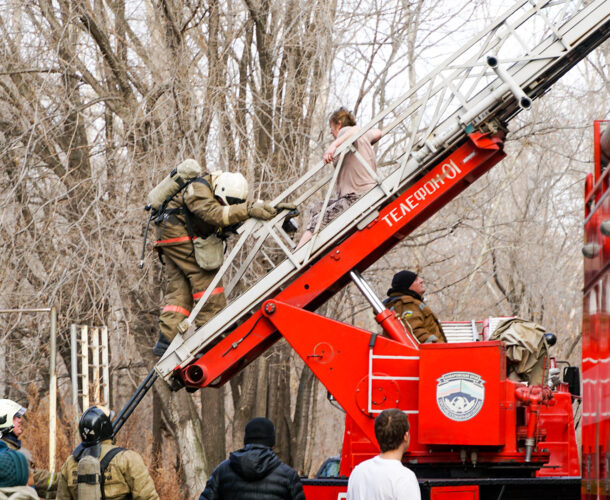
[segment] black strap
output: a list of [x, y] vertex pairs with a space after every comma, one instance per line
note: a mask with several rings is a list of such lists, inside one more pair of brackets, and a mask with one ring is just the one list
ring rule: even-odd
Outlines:
[[206, 185], [211, 191], [212, 189], [209, 183], [204, 179], [200, 177], [196, 177], [184, 182], [179, 176], [176, 180], [179, 186], [179, 190], [173, 195], [165, 199], [159, 208], [154, 214], [155, 223], [158, 224], [162, 221], [163, 215], [167, 213], [167, 206], [173, 198], [182, 192], [184, 195], [185, 188], [192, 183], [197, 182]]
[[78, 474], [77, 477], [77, 483], [93, 484], [97, 484], [97, 475], [95, 474]]
[[104, 488], [105, 478], [105, 471], [109, 465], [112, 459], [119, 453], [126, 450], [120, 447], [115, 447], [108, 451], [104, 457], [100, 461], [100, 480], [101, 494], [102, 500], [106, 500]]
[[205, 185], [213, 192], [213, 191], [210, 184], [204, 178], [198, 177], [196, 177], [192, 179], [191, 182], [196, 182], [201, 183]]

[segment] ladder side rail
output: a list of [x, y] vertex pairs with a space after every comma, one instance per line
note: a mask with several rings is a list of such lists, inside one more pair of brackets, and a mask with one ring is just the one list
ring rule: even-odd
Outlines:
[[78, 416], [80, 413], [78, 401], [78, 346], [77, 325], [72, 323], [70, 327], [71, 369], [72, 397], [72, 410], [74, 414], [75, 423], [78, 424]]
[[304, 246], [305, 250], [305, 254], [303, 258], [303, 262], [309, 261], [321, 228], [333, 189], [336, 183], [340, 169], [346, 157], [347, 151], [345, 150], [339, 157], [337, 165], [334, 169], [332, 178], [326, 193], [319, 213], [317, 218], [316, 225], [312, 233], [310, 240]]
[[[257, 241], [244, 260], [242, 261], [237, 270], [230, 279], [229, 285], [225, 287], [225, 293], [228, 298], [237, 284], [242, 278], [264, 242], [269, 227], [275, 227], [275, 219], [266, 225], [262, 225], [258, 224], [253, 220], [246, 221], [247, 227], [256, 223], [256, 231], [254, 231], [253, 236]], [[294, 201], [295, 204], [299, 205], [315, 193], [319, 188], [325, 184], [332, 178], [332, 173], [323, 177], [322, 180], [305, 192]], [[230, 256], [227, 260], [233, 260], [236, 253], [231, 252]], [[284, 219], [281, 214], [276, 218]], [[241, 240], [237, 245], [242, 245]], [[244, 238], [243, 235], [239, 238]]]
[[[506, 86], [506, 84], [497, 86], [495, 93], [491, 99], [484, 99], [482, 103], [481, 103], [470, 111], [470, 115], [466, 115], [470, 119], [475, 119], [480, 112], [492, 106], [494, 102], [502, 97], [507, 93], [507, 88], [501, 88]], [[460, 133], [463, 133], [463, 125], [456, 119], [452, 125], [444, 133], [442, 137], [441, 136], [442, 141], [447, 141], [449, 136], [456, 136], [456, 138], [459, 138]], [[339, 239], [340, 236], [338, 232], [334, 241]], [[540, 69], [536, 70], [538, 71], [534, 71], [534, 76], [539, 73]], [[536, 58], [537, 61], [543, 61], [543, 59]], [[461, 120], [468, 121], [463, 116]], [[583, 31], [586, 31], [584, 27], [583, 26]], [[571, 65], [575, 64], [574, 61]], [[502, 109], [501, 105], [499, 109]], [[577, 25], [579, 23], [574, 23]], [[496, 113], [498, 112], [496, 109]], [[452, 140], [456, 140], [455, 138]], [[352, 228], [354, 227], [352, 224]], [[510, 101], [510, 95], [509, 98]]]
[[80, 326], [81, 340], [81, 370], [82, 392], [81, 391], [82, 399], [82, 406], [83, 410], [89, 407], [89, 353], [88, 330], [87, 326]]
[[[291, 262], [285, 261], [223, 309], [220, 313], [184, 341], [181, 336], [177, 336], [158, 366], [162, 375], [166, 375], [176, 366], [189, 361], [207, 344], [243, 315], [246, 314], [264, 299], [273, 287], [280, 287], [293, 277], [290, 273], [295, 270]], [[383, 191], [380, 187], [375, 187], [334, 220], [321, 232], [318, 240], [319, 246], [314, 249], [316, 256], [335, 244], [337, 240], [345, 235], [370, 214], [369, 212], [363, 213], [362, 207], [372, 207], [375, 211], [386, 199]], [[417, 169], [420, 165], [411, 159], [409, 172], [403, 177], [405, 184], [418, 174]], [[400, 173], [395, 169], [384, 181], [388, 185], [394, 185]], [[299, 261], [298, 253], [305, 251], [305, 246], [295, 252]], [[438, 151], [434, 157], [435, 161], [442, 152]], [[355, 219], [353, 214], [359, 214]]]
[[96, 405], [100, 403], [101, 385], [101, 365], [100, 360], [101, 356], [100, 347], [100, 332], [98, 327], [93, 327], [91, 330], [91, 344], [93, 376], [93, 401]]
[[102, 359], [102, 376], [103, 398], [104, 404], [108, 407], [110, 407], [110, 387], [109, 364], [109, 345], [108, 330], [107, 326], [103, 326], [101, 330], [101, 337]]
[[[351, 141], [347, 141], [346, 147], [368, 130], [377, 123], [374, 122], [377, 121], [379, 117], [378, 117], [367, 126], [364, 128], [359, 135], [358, 133]], [[531, 15], [531, 11], [525, 14], [518, 20], [518, 24], [520, 24]], [[539, 6], [533, 11], [540, 12]], [[383, 113], [389, 112], [394, 108], [390, 108]], [[449, 78], [450, 82], [453, 78]], [[281, 195], [278, 199], [283, 197]], [[474, 111], [473, 114], [477, 114]], [[393, 127], [388, 127], [389, 129]], [[548, 19], [547, 22], [548, 24]]]

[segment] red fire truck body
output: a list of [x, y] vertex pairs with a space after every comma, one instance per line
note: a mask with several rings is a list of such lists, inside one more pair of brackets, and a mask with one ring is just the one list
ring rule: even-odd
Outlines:
[[607, 143], [610, 136], [610, 131], [607, 127], [602, 139], [602, 132], [607, 122], [597, 121], [594, 126], [594, 172], [588, 175], [585, 184], [585, 208], [584, 285], [582, 342], [582, 382], [583, 392], [582, 415], [582, 498], [588, 500], [610, 496], [609, 474], [610, 454], [610, 274], [610, 221], [609, 170], [607, 166], [607, 158], [610, 153]]

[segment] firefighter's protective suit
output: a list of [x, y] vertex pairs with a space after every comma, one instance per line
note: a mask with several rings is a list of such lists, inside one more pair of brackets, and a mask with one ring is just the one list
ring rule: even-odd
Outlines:
[[[124, 450], [117, 454], [110, 462], [104, 474], [104, 492], [107, 500], [122, 500], [128, 498], [135, 500], [158, 500], [159, 498], [148, 470], [141, 457], [136, 451]], [[62, 467], [58, 486], [57, 498], [63, 500], [77, 500], [78, 476], [78, 462], [72, 454]], [[99, 458], [101, 461], [107, 453], [116, 447], [110, 439], [101, 442], [101, 452]]]
[[[158, 238], [154, 245], [162, 255], [165, 262], [166, 284], [164, 305], [160, 317], [160, 338], [153, 352], [160, 357], [177, 334], [179, 324], [189, 315], [194, 303], [202, 297], [215, 275], [217, 269], [205, 270], [198, 264], [195, 255], [193, 240], [199, 238], [207, 238], [216, 234], [218, 230], [242, 222], [251, 217], [267, 220], [274, 217], [278, 211], [267, 203], [261, 202], [252, 203], [244, 201], [247, 191], [247, 183], [243, 199], [225, 196], [217, 189], [223, 178], [208, 175], [193, 181], [170, 201], [158, 227]], [[203, 325], [222, 309], [226, 303], [223, 287], [217, 287], [195, 319], [194, 324], [199, 327]]]

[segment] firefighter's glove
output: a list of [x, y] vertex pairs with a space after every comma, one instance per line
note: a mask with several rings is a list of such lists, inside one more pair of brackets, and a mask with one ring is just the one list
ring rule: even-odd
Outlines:
[[278, 211], [286, 210], [288, 211], [292, 211], [297, 209], [297, 207], [294, 203], [282, 202], [277, 204], [275, 207]]
[[257, 201], [251, 205], [248, 209], [248, 213], [249, 217], [265, 220], [269, 220], [273, 218], [277, 214], [277, 210], [267, 202]]

